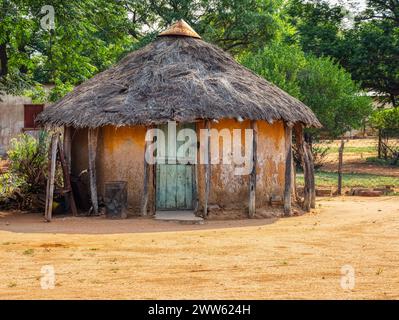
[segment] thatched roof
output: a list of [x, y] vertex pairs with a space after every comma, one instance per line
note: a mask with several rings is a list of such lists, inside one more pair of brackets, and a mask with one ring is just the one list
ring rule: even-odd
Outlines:
[[182, 122], [192, 122], [199, 119], [239, 118], [272, 122], [281, 119], [293, 123], [300, 122], [308, 126], [320, 126], [319, 122], [311, 110], [301, 102], [236, 62], [230, 55], [218, 48], [196, 37], [184, 35], [184, 28], [175, 28], [181, 31], [177, 34], [167, 32], [145, 47], [129, 54], [114, 66], [80, 85], [60, 100], [46, 109], [39, 115], [37, 122], [42, 125], [58, 126], [93, 127], [108, 125], [120, 126], [141, 124], [145, 125], [162, 123], [171, 120]]

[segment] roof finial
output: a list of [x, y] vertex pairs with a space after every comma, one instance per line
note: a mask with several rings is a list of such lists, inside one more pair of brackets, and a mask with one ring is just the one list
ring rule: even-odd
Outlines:
[[159, 36], [185, 36], [190, 37], [197, 38], [201, 39], [201, 37], [193, 30], [191, 26], [182, 19], [171, 25], [168, 29], [160, 33]]

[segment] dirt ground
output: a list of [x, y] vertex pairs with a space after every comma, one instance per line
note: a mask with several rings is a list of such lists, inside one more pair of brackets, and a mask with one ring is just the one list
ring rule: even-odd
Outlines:
[[[384, 166], [367, 162], [366, 159], [369, 157], [377, 157], [377, 138], [370, 138], [366, 139], [356, 139], [346, 140], [345, 144], [343, 160], [343, 173], [357, 173], [370, 174], [399, 177], [399, 166]], [[324, 171], [329, 171], [336, 172], [338, 164], [338, 151], [336, 150], [340, 145], [341, 140], [335, 140], [331, 141], [325, 141], [315, 145], [333, 148], [337, 152], [330, 152], [325, 159], [325, 163], [321, 169]], [[394, 142], [399, 145], [399, 141]]]
[[[142, 219], [115, 221], [85, 218], [58, 219], [50, 224], [42, 222], [40, 216], [13, 215], [4, 212], [0, 222], [0, 299], [53, 299], [79, 298], [108, 299], [126, 298], [155, 299], [281, 299], [399, 299], [399, 197], [368, 198], [344, 197], [318, 200], [318, 210], [302, 216], [273, 220], [211, 221], [203, 225], [186, 225]], [[55, 289], [41, 290], [41, 268], [45, 265], [53, 265], [56, 276]], [[355, 274], [355, 287], [351, 290], [341, 288], [341, 268], [346, 265], [353, 267]], [[103, 232], [107, 230], [109, 234], [87, 234], [89, 229]], [[131, 233], [111, 234], [115, 232], [126, 232], [129, 227]], [[72, 224], [75, 234], [70, 234]]]

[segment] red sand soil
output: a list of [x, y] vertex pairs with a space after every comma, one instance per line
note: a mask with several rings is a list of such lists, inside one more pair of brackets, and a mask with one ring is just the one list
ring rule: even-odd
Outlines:
[[[4, 213], [0, 221], [0, 299], [59, 299], [72, 298], [115, 299], [119, 298], [146, 299], [274, 299], [278, 298], [299, 299], [399, 299], [399, 197], [364, 198], [344, 197], [318, 200], [318, 209], [302, 216], [274, 220], [262, 219], [239, 221], [211, 221], [203, 225], [181, 225], [144, 219], [136, 219], [113, 221], [97, 218], [78, 218], [58, 219], [51, 223], [43, 223], [40, 216]], [[56, 275], [55, 289], [43, 290], [40, 285], [42, 265], [53, 265]], [[352, 290], [341, 288], [341, 268], [345, 265], [353, 266], [355, 273], [355, 286]]]
[[[369, 157], [377, 157], [377, 138], [372, 139], [354, 139], [346, 141], [345, 144], [346, 151], [344, 152], [343, 163], [343, 173], [358, 173], [380, 175], [386, 176], [399, 177], [399, 166], [383, 166], [365, 161]], [[329, 171], [336, 172], [338, 165], [338, 152], [329, 153], [325, 159], [325, 163], [321, 169], [324, 171]], [[325, 147], [326, 146], [338, 148], [340, 144], [340, 140], [335, 140], [331, 142], [323, 142], [317, 145]], [[364, 152], [356, 151], [356, 153], [347, 148], [370, 148], [374, 151]]]

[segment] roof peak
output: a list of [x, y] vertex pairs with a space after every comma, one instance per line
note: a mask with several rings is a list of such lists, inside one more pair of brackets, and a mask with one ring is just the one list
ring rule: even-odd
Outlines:
[[174, 23], [166, 30], [160, 33], [159, 36], [184, 36], [196, 38], [202, 39], [201, 38], [195, 30], [187, 23], [182, 19]]

